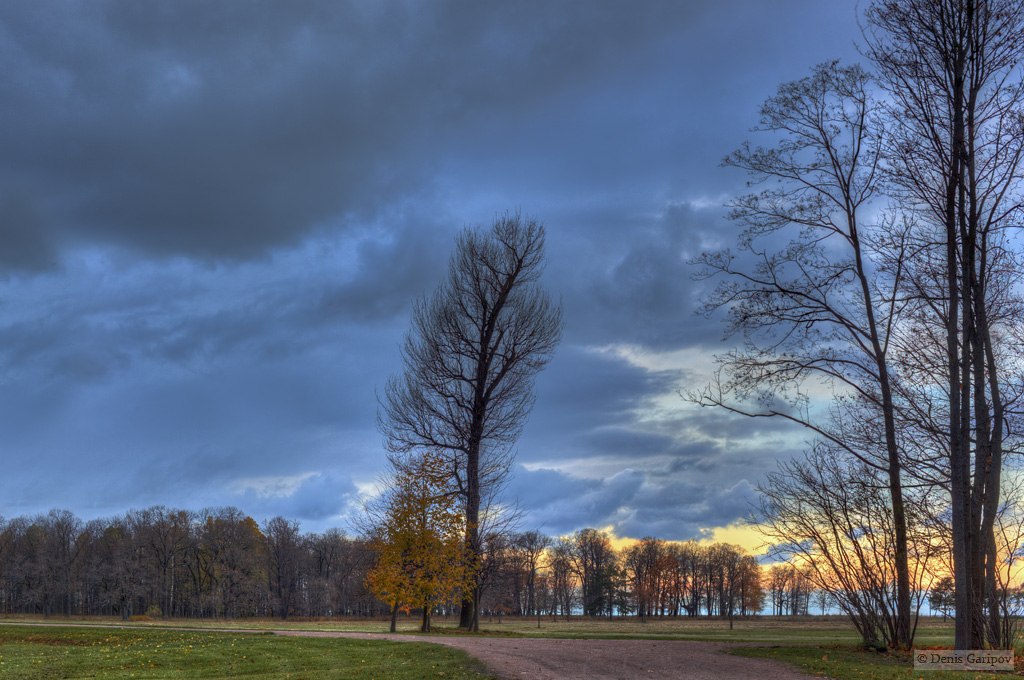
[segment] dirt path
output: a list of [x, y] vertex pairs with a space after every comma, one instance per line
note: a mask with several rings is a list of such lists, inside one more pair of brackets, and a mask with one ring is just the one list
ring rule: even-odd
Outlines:
[[718, 643], [679, 641], [464, 637], [460, 636], [432, 636], [428, 638], [403, 635], [306, 631], [275, 631], [277, 635], [377, 639], [436, 643], [460, 649], [483, 662], [490, 672], [507, 679], [534, 678], [540, 680], [578, 679], [595, 680], [610, 680], [644, 678], [684, 678], [692, 680], [806, 680], [810, 677], [774, 661], [739, 657], [726, 653], [729, 645]]

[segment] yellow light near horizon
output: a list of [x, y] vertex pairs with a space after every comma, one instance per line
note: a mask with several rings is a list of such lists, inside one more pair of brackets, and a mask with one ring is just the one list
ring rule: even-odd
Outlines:
[[611, 542], [613, 548], [616, 552], [620, 552], [639, 543], [640, 539], [629, 537], [621, 537], [615, 534], [611, 527], [604, 529], [609, 533]]
[[722, 527], [717, 527], [706, 530], [710, 533], [709, 537], [701, 540], [700, 543], [726, 543], [740, 546], [752, 555], [757, 556], [765, 555], [765, 541], [754, 525], [744, 524], [732, 524]]
[[[727, 543], [741, 547], [750, 554], [758, 557], [765, 554], [764, 540], [754, 525], [742, 524], [733, 524], [725, 526], [703, 529], [706, 537], [697, 541], [702, 544]], [[611, 525], [599, 529], [608, 534], [612, 547], [617, 553], [640, 542], [641, 537], [619, 536]], [[677, 541], [667, 541], [672, 543]]]

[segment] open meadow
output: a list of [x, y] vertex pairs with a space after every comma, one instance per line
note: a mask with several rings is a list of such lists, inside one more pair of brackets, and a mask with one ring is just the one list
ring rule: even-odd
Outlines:
[[231, 633], [201, 630], [64, 626], [0, 625], [0, 676], [7, 680], [58, 680], [74, 678], [161, 680], [249, 678], [263, 680], [283, 680], [290, 677], [314, 680], [389, 678], [416, 680], [427, 677], [470, 680], [488, 679], [481, 665], [461, 651], [437, 645], [368, 640], [278, 637], [268, 633]]
[[[481, 617], [480, 628], [481, 634], [524, 637], [611, 639], [667, 639], [774, 645], [857, 645], [861, 639], [845, 617], [759, 617], [735, 620], [732, 630], [728, 622], [715, 618], [652, 618], [642, 624], [632, 617], [611, 619], [583, 617], [541, 617], [539, 624], [535, 617]], [[286, 620], [269, 618], [229, 619], [186, 619], [135, 617], [127, 623], [116, 617], [55, 617], [47, 618], [13, 615], [0, 619], [4, 623], [45, 623], [162, 628], [205, 630], [271, 631], [278, 630], [379, 633], [387, 632], [389, 623], [386, 619], [358, 618], [290, 618]], [[924, 617], [919, 625], [916, 638], [918, 646], [931, 647], [951, 644], [953, 631], [952, 621]], [[457, 618], [434, 616], [433, 621], [434, 635], [462, 634], [457, 627]], [[397, 629], [399, 633], [419, 635], [420, 617], [399, 615]]]
[[[385, 633], [388, 621], [359, 619], [289, 620], [144, 620], [125, 623], [113, 618], [51, 619], [9, 617], [0, 628], [0, 675], [5, 678], [260, 678], [419, 678], [423, 677], [474, 678], [488, 677], [483, 667], [461, 652], [445, 646], [419, 643], [454, 636], [473, 637], [457, 631], [454, 620], [437, 619], [435, 632], [427, 636], [416, 633], [417, 618], [400, 618], [399, 631], [413, 639], [409, 642], [339, 638], [280, 637], [270, 631], [321, 633]], [[721, 620], [659, 619], [641, 623], [634, 620], [542, 619], [538, 628], [536, 619], [508, 618], [481, 620], [481, 638], [519, 638], [696, 641], [737, 644], [730, 652], [743, 656], [776, 659], [807, 672], [836, 679], [891, 680], [916, 678], [908, 654], [896, 656], [859, 650], [856, 631], [842, 617], [764, 618], [736, 621], [732, 630]], [[952, 642], [952, 623], [927, 618], [919, 624], [916, 647], [949, 647]], [[942, 672], [942, 679], [974, 678], [978, 675]]]

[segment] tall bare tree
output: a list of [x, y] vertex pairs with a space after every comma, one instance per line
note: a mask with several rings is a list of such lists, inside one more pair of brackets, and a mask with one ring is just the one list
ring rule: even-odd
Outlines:
[[[404, 372], [390, 379], [380, 400], [379, 424], [389, 451], [400, 466], [402, 456], [424, 448], [446, 455], [466, 508], [466, 549], [476, 556], [481, 552], [481, 512], [487, 493], [494, 491], [509, 470], [511, 451], [533, 403], [533, 377], [550, 359], [559, 340], [562, 326], [561, 311], [538, 283], [544, 266], [544, 227], [512, 213], [497, 220], [488, 232], [466, 230], [459, 236], [445, 282], [430, 297], [419, 300], [413, 308], [411, 327], [403, 346]], [[464, 599], [459, 626], [476, 630], [479, 623], [472, 593]]]
[[878, 0], [868, 8], [868, 51], [890, 100], [887, 164], [894, 193], [932, 229], [919, 237], [922, 251], [939, 251], [917, 259], [942, 265], [913, 279], [921, 284], [912, 292], [944, 333], [945, 363], [930, 391], [945, 390], [945, 432], [951, 505], [956, 614], [955, 644], [959, 648], [977, 648], [986, 643], [1003, 646], [996, 583], [997, 559], [994, 532], [1007, 421], [1006, 366], [1000, 355], [1000, 306], [1011, 289], [1006, 280], [1019, 275], [1020, 263], [1013, 263], [1004, 236], [1008, 225], [1021, 223], [1021, 163], [1024, 152], [1024, 85], [1019, 74], [1024, 52], [1024, 3], [1017, 0]]
[[[705, 254], [698, 259], [705, 276], [724, 276], [724, 280], [706, 303], [706, 310], [728, 309], [733, 333], [742, 333], [747, 347], [718, 358], [719, 370], [713, 385], [689, 396], [700, 405], [716, 405], [747, 416], [784, 418], [801, 425], [886, 475], [894, 522], [897, 593], [897, 645], [906, 649], [911, 644], [911, 599], [900, 448], [895, 425], [894, 376], [889, 355], [890, 334], [899, 311], [896, 301], [902, 270], [880, 267], [876, 253], [879, 232], [884, 233], [891, 261], [902, 262], [903, 224], [892, 217], [872, 225], [864, 219], [879, 193], [880, 140], [871, 123], [871, 77], [859, 67], [843, 67], [834, 62], [820, 65], [806, 78], [784, 85], [761, 107], [761, 130], [779, 137], [773, 148], [743, 147], [725, 159], [726, 164], [747, 170], [755, 182], [767, 185], [762, 191], [743, 196], [734, 203], [732, 216], [747, 227], [740, 237], [741, 259], [728, 250]], [[824, 410], [811, 407], [804, 391], [810, 381], [825, 384], [837, 398], [872, 405], [881, 418], [882, 447], [866, 450], [853, 444]]]

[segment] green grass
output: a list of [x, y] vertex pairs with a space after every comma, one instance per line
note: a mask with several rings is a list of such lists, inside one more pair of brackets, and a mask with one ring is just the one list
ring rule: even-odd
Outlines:
[[[580, 617], [570, 619], [543, 617], [539, 628], [536, 618], [505, 617], [501, 620], [484, 618], [480, 623], [481, 633], [495, 636], [610, 639], [672, 639], [706, 641], [755, 643], [767, 645], [855, 645], [860, 641], [856, 631], [844, 617], [806, 617], [795, 619], [778, 619], [770, 617], [736, 621], [731, 631], [727, 622], [716, 619], [652, 619], [645, 623], [630, 619], [592, 619]], [[277, 619], [155, 619], [144, 621], [132, 621], [129, 625], [147, 628], [170, 627], [203, 630], [228, 628], [253, 631], [294, 630], [368, 632], [387, 632], [389, 621], [382, 619], [291, 619], [284, 621]], [[917, 644], [924, 646], [948, 645], [952, 642], [953, 630], [951, 621], [943, 622], [937, 619], [923, 619], [917, 629]], [[122, 620], [115, 618], [93, 617], [49, 619], [24, 616], [8, 616], [0, 622], [50, 623], [121, 626]], [[457, 629], [457, 618], [433, 617], [435, 634], [464, 634]], [[399, 633], [418, 633], [419, 616], [400, 616], [398, 623]]]
[[482, 666], [461, 652], [436, 645], [369, 640], [277, 637], [265, 634], [229, 633], [144, 629], [2, 626], [0, 630], [0, 675], [4, 680], [67, 679], [75, 678], [161, 680], [249, 678], [264, 680], [313, 680], [379, 678], [413, 679], [432, 678], [479, 680], [489, 677], [483, 673]]
[[733, 649], [732, 653], [742, 656], [773, 659], [791, 664], [809, 673], [837, 680], [991, 680], [1006, 676], [1006, 674], [954, 671], [920, 671], [915, 673], [912, 660], [909, 654], [896, 655], [875, 653], [847, 647], [802, 647], [745, 647]]
[[[223, 678], [246, 677], [262, 679], [408, 677], [480, 678], [478, 667], [454, 650], [431, 645], [311, 638], [277, 638], [257, 633], [276, 629], [297, 630], [386, 632], [387, 620], [250, 620], [235, 621], [213, 620], [157, 620], [132, 623], [140, 628], [37, 628], [0, 626], [0, 678]], [[538, 629], [536, 619], [505, 618], [499, 623], [497, 619], [481, 621], [481, 634], [493, 636], [607, 639], [668, 639], [745, 643], [750, 646], [734, 649], [736, 654], [780, 660], [811, 673], [839, 680], [964, 680], [971, 677], [992, 680], [992, 674], [942, 672], [914, 673], [910, 657], [879, 654], [860, 650], [858, 634], [844, 617], [789, 619], [762, 618], [736, 621], [732, 630], [723, 620], [661, 619], [640, 623], [634, 620], [542, 619]], [[916, 644], [920, 647], [949, 647], [953, 642], [952, 622], [923, 618], [917, 630]], [[435, 617], [435, 634], [459, 634], [456, 621]], [[420, 625], [417, 616], [399, 619], [399, 632], [414, 633]], [[207, 629], [219, 627], [252, 630], [250, 634], [215, 633]], [[85, 618], [80, 623], [118, 625], [120, 620]], [[25, 623], [43, 620], [18, 617], [12, 620]], [[22, 651], [9, 654], [8, 643]], [[71, 666], [58, 665], [76, 656]], [[169, 630], [174, 625], [188, 630]]]
[[[545, 618], [538, 629], [536, 619], [506, 619], [500, 624], [495, 621], [481, 621], [481, 631], [491, 634], [519, 635], [533, 637], [593, 638], [602, 639], [670, 639], [794, 646], [803, 645], [828, 646], [840, 645], [857, 646], [861, 638], [846, 618], [837, 616], [828, 618], [806, 617], [795, 619], [777, 619], [770, 617], [735, 621], [731, 630], [727, 621], [715, 619], [653, 619], [643, 624], [631, 619], [613, 621], [580, 619], [552, 621]], [[934, 619], [923, 619], [917, 629], [916, 644], [929, 647], [951, 644], [953, 639], [953, 622]]]

